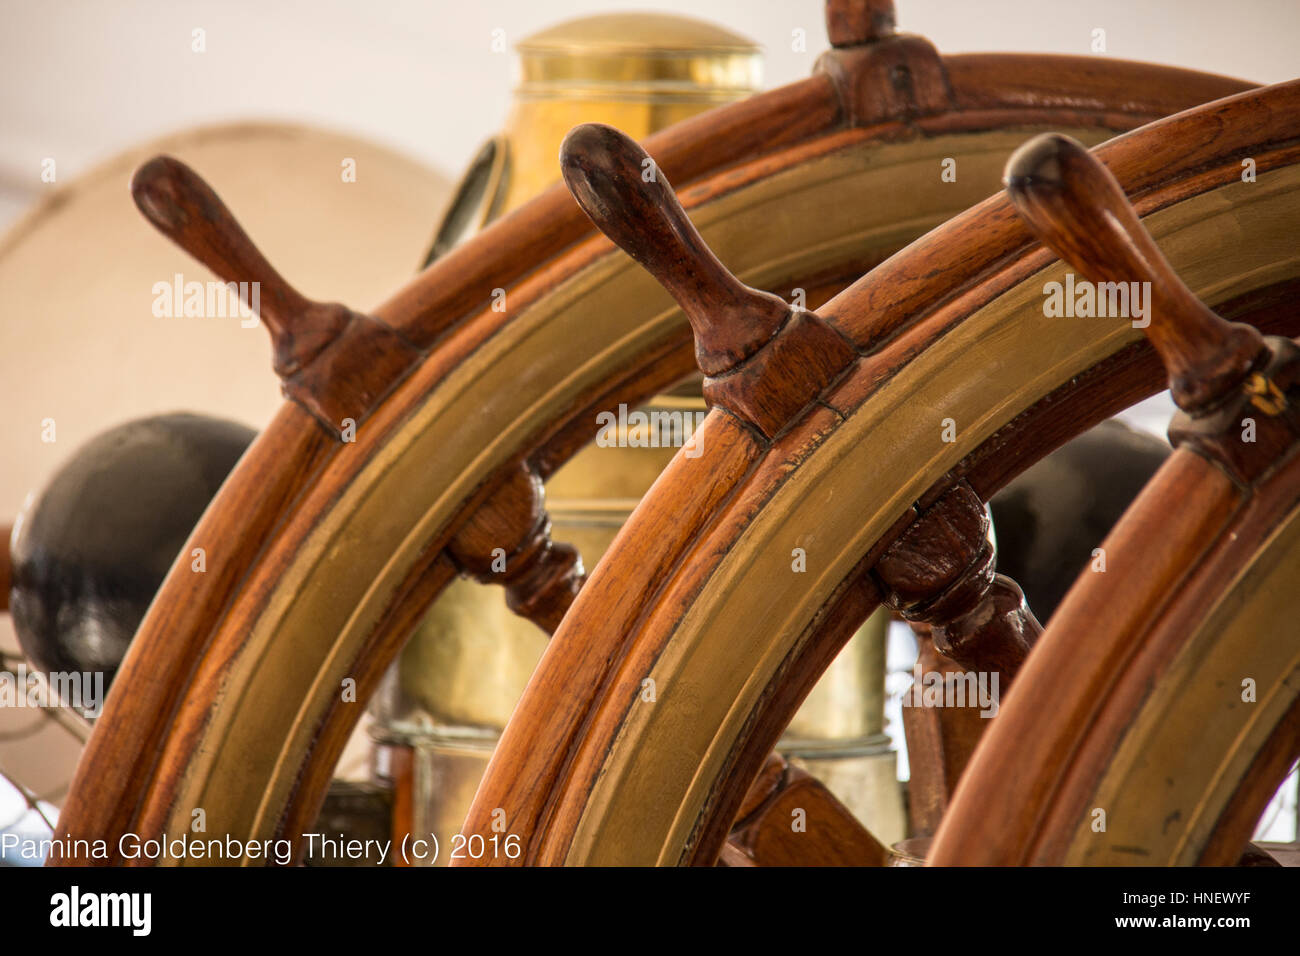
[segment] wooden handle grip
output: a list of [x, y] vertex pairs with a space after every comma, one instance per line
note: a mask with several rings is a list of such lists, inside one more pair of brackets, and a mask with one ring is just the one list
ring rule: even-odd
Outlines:
[[600, 230], [652, 274], [682, 307], [695, 333], [698, 363], [705, 374], [716, 375], [727, 371], [756, 351], [778, 331], [790, 315], [789, 307], [780, 298], [748, 288], [726, 269], [707, 246], [681, 206], [666, 177], [639, 145], [618, 130], [599, 124], [586, 124], [573, 128], [561, 147], [561, 163], [564, 179], [577, 202]]
[[895, 31], [895, 13], [893, 0], [825, 0], [825, 16], [828, 38], [834, 48], [850, 47], [866, 44], [892, 35]]
[[1226, 322], [1202, 304], [1178, 277], [1136, 215], [1115, 177], [1085, 148], [1070, 137], [1046, 133], [1019, 147], [1007, 164], [1004, 180], [1011, 200], [1036, 237], [1090, 280], [1099, 283], [1149, 283], [1144, 316], [1133, 316], [1136, 325], [1143, 328], [1165, 364], [1175, 401], [1189, 413], [1210, 405], [1244, 377], [1265, 352], [1262, 336], [1251, 326]]
[[[214, 190], [192, 168], [169, 156], [157, 156], [140, 167], [132, 178], [131, 189], [136, 205], [149, 222], [224, 281], [240, 284], [240, 295], [248, 306], [255, 307], [270, 331], [275, 348], [275, 369], [283, 378], [293, 375], [337, 335], [346, 321], [340, 309], [315, 303], [296, 291], [264, 257]], [[254, 282], [257, 289], [257, 302], [250, 301]]]

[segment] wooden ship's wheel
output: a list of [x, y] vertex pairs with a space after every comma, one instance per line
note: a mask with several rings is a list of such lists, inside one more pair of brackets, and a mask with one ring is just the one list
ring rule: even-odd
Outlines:
[[[1043, 275], [1061, 273], [1001, 195], [962, 212], [993, 191], [1004, 158], [1033, 131], [1064, 130], [1090, 143], [1141, 126], [1098, 151], [1191, 291], [1221, 314], [1271, 333], [1298, 334], [1292, 302], [1300, 271], [1289, 236], [1300, 203], [1296, 84], [1248, 91], [1240, 83], [1164, 68], [1109, 63], [1105, 75], [1069, 57], [938, 56], [922, 39], [894, 34], [881, 3], [829, 3], [832, 49], [814, 78], [686, 122], [647, 141], [648, 155], [604, 129], [582, 128], [566, 156], [566, 172], [587, 212], [669, 286], [681, 311], [589, 225], [565, 191], [554, 188], [444, 257], [370, 316], [304, 299], [263, 259], [207, 184], [180, 163], [160, 157], [138, 171], [132, 189], [147, 218], [228, 281], [257, 281], [287, 402], [231, 475], [190, 539], [209, 555], [205, 574], [175, 564], [133, 643], [81, 763], [59, 825], [72, 838], [183, 832], [199, 807], [213, 830], [244, 839], [299, 836], [313, 821], [334, 763], [367, 698], [422, 610], [457, 573], [505, 585], [512, 608], [557, 634], [496, 756], [469, 823], [479, 830], [501, 808], [527, 862], [712, 862], [733, 824], [779, 805], [781, 794], [748, 787], [810, 682], [881, 596], [951, 637], [945, 647], [959, 662], [975, 608], [999, 607], [995, 669], [1011, 675], [1038, 631], [1005, 581], [992, 581], [980, 502], [1019, 470], [1081, 430], [1160, 387], [1159, 361], [1127, 321], [1040, 324]], [[593, 435], [597, 410], [643, 400], [693, 371], [691, 330], [713, 411], [699, 436], [705, 455], [671, 465], [586, 589], [576, 552], [549, 539], [542, 482]], [[743, 286], [720, 266], [671, 197], [670, 178], [713, 249], [748, 283], [777, 291], [805, 288], [814, 314]], [[1146, 257], [1142, 277], [1185, 306], [1169, 269]], [[733, 858], [763, 859], [756, 829], [733, 840]], [[822, 555], [797, 579], [788, 572], [792, 547]], [[648, 677], [660, 688], [651, 711], [628, 706]], [[759, 782], [806, 785], [774, 763]], [[934, 856], [957, 852], [947, 824]], [[874, 270], [825, 306], [820, 303], [872, 265]], [[950, 157], [962, 173], [945, 184], [939, 166]], [[1257, 180], [1242, 182], [1241, 158], [1251, 158]], [[891, 259], [896, 248], [956, 215]], [[950, 529], [931, 545], [928, 524]]]
[[[636, 183], [637, 146], [604, 127], [574, 131], [563, 160], [574, 194], [603, 229], [675, 293], [693, 324], [702, 361], [715, 408], [705, 426], [703, 463], [676, 458], [625, 528], [557, 632], [491, 764], [467, 828], [486, 836], [500, 811], [522, 835], [525, 863], [712, 863], [737, 818], [731, 861], [883, 863], [886, 852], [830, 802], [765, 758], [796, 704], [851, 630], [881, 600], [928, 629], [938, 648], [969, 670], [1016, 686], [977, 752], [935, 839], [934, 863], [1119, 862], [1235, 862], [1261, 811], [1297, 754], [1294, 595], [1286, 583], [1300, 557], [1291, 528], [1299, 505], [1294, 384], [1300, 352], [1292, 342], [1216, 316], [1178, 279], [1104, 167], [1072, 139], [1045, 135], [1022, 148], [1008, 164], [1009, 197], [997, 197], [941, 230], [949, 256], [1024, 231], [1006, 214], [1014, 204], [1033, 231], [1095, 283], [1144, 282], [1151, 291], [1148, 334], [1183, 412], [1170, 432], [1179, 449], [1104, 546], [1106, 562], [1077, 585], [1032, 656], [1041, 629], [1014, 582], [997, 574], [982, 500], [1050, 446], [1158, 385], [1156, 364], [1133, 348], [1131, 324], [1044, 316], [1043, 287], [1062, 271], [1040, 247], [1022, 248], [980, 283], [891, 325], [888, 309], [869, 314], [873, 293], [920, 271], [910, 249], [814, 313], [781, 314], [766, 295], [745, 288], [710, 256], [666, 186]], [[1273, 283], [1221, 309], [1275, 331], [1295, 331], [1295, 254], [1279, 244]], [[790, 808], [806, 808], [808, 838], [790, 840]], [[1145, 139], [1145, 130], [1097, 150], [1108, 159]], [[1228, 183], [1202, 194], [1224, 196], [1242, 184], [1234, 157]], [[1258, 706], [1243, 705], [1242, 677], [1258, 682]], [[791, 567], [792, 548], [807, 551], [807, 572]], [[1098, 833], [1088, 827], [1098, 807], [1112, 822]], [[1203, 239], [1218, 248], [1223, 223]], [[1269, 241], [1235, 217], [1245, 236]]]

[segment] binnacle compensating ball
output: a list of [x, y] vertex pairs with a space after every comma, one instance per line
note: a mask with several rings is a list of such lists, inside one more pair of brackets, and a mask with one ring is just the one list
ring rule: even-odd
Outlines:
[[16, 521], [12, 546], [11, 614], [21, 648], [33, 667], [43, 672], [103, 672], [105, 688], [110, 683], [147, 608], [205, 508], [256, 433], [238, 423], [193, 414], [175, 413], [135, 420], [106, 431], [79, 448]]

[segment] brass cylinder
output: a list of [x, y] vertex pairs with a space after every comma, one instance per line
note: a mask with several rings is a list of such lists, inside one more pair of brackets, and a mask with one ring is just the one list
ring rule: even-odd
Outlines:
[[568, 22], [530, 36], [518, 44], [520, 76], [505, 129], [512, 169], [505, 206], [510, 209], [559, 179], [557, 156], [562, 140], [573, 127], [585, 122], [606, 122], [637, 139], [713, 107], [751, 95], [761, 87], [761, 51], [752, 41], [719, 27], [696, 20], [664, 14], [636, 13], [600, 15]]

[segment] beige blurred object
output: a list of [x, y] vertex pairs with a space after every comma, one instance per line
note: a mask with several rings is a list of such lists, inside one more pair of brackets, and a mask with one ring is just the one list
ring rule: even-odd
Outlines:
[[[240, 123], [200, 127], [142, 144], [65, 183], [58, 183], [0, 238], [0, 374], [6, 386], [7, 410], [0, 422], [0, 446], [10, 450], [0, 471], [0, 519], [12, 516], [78, 446], [104, 429], [132, 418], [179, 409], [263, 426], [281, 402], [268, 336], [261, 327], [242, 327], [239, 318], [157, 318], [153, 312], [156, 282], [209, 281], [214, 277], [146, 224], [132, 202], [127, 183], [137, 166], [156, 154], [170, 154], [191, 165], [212, 183], [279, 270], [308, 295], [362, 306], [380, 301], [406, 280], [451, 192], [448, 178], [412, 159], [361, 138], [306, 126], [278, 123]], [[37, 735], [4, 743], [4, 767], [34, 790], [58, 800], [81, 746], [50, 722]], [[0, 709], [0, 734], [17, 731], [29, 712]], [[0, 613], [0, 648], [17, 648], [10, 620]], [[45, 419], [54, 420], [56, 442], [41, 441]], [[343, 180], [344, 160], [355, 161], [355, 183]], [[346, 765], [364, 765], [364, 753], [352, 749]]]
[[[312, 298], [364, 306], [379, 302], [405, 280], [451, 190], [445, 177], [409, 158], [352, 136], [290, 124], [249, 123], [202, 127], [146, 143], [63, 185], [57, 185], [0, 239], [0, 367], [10, 407], [0, 426], [0, 442], [17, 451], [0, 474], [0, 514], [12, 514], [73, 448], [108, 426], [136, 416], [181, 409], [263, 425], [281, 402], [266, 330], [242, 327], [238, 318], [157, 318], [152, 311], [154, 282], [171, 283], [175, 274], [206, 283], [214, 277], [144, 222], [131, 199], [127, 185], [136, 167], [159, 152], [177, 156], [209, 180], [281, 273]], [[55, 419], [57, 442], [40, 442], [41, 420]], [[356, 182], [343, 181], [343, 161], [355, 160]]]

